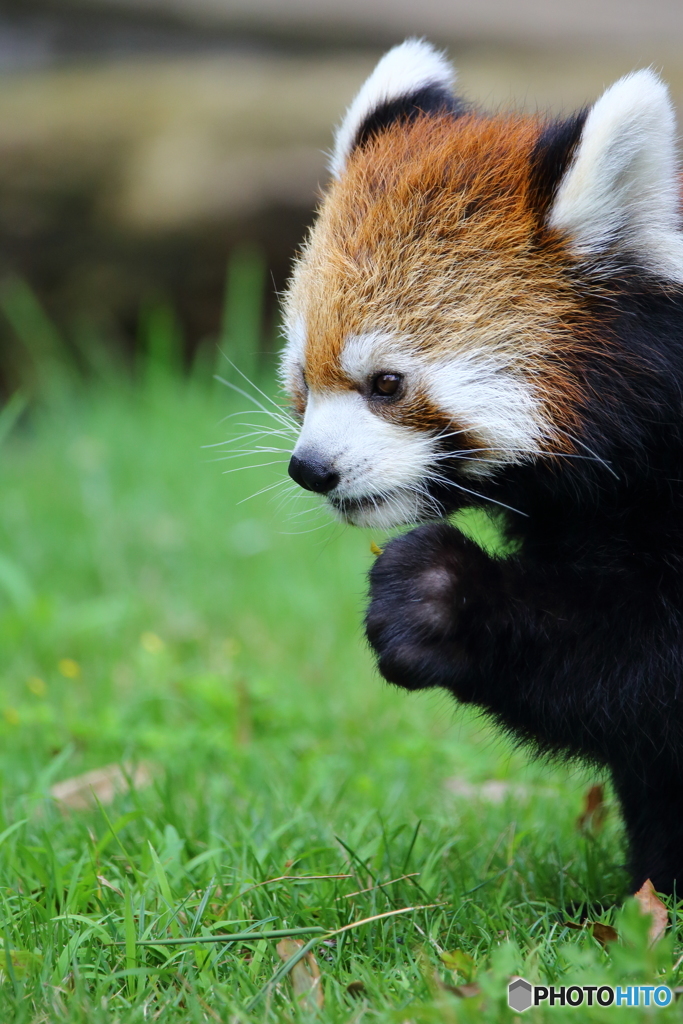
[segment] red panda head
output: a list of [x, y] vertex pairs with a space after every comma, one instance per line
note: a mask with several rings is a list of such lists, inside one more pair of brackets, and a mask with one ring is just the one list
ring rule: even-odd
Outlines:
[[631, 266], [668, 288], [683, 284], [683, 237], [679, 232], [672, 114], [665, 87], [647, 70], [619, 80], [590, 110], [562, 122], [514, 115], [486, 116], [468, 109], [451, 94], [451, 71], [440, 54], [414, 39], [388, 52], [363, 87], [338, 130], [331, 166], [333, 179], [295, 269], [285, 302], [287, 344], [281, 361], [284, 382], [303, 424], [289, 470], [300, 485], [324, 494], [341, 517], [358, 525], [389, 526], [444, 514], [512, 467], [573, 454], [591, 389], [582, 368], [582, 356], [601, 343], [608, 362], [610, 345], [597, 337], [593, 299], [601, 296], [608, 305], [610, 282], [618, 267]]

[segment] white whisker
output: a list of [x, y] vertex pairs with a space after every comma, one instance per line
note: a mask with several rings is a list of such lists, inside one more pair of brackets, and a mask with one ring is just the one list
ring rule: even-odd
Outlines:
[[331, 518], [317, 526], [307, 530], [285, 531], [278, 531], [278, 534], [282, 536], [301, 536], [334, 526], [334, 522]]
[[595, 461], [599, 463], [619, 481], [619, 476], [607, 461], [598, 456], [590, 447], [580, 440], [574, 437], [566, 431], [554, 425], [554, 429], [563, 434], [571, 441], [575, 444], [577, 444], [584, 448]]
[[245, 434], [239, 435], [217, 442], [201, 446], [206, 449], [219, 447], [223, 445], [233, 444], [247, 440], [253, 437], [267, 437], [280, 438], [289, 441], [289, 437], [273, 430], [255, 430]]
[[241, 457], [245, 455], [270, 454], [290, 455], [289, 450], [280, 448], [263, 446], [256, 446], [253, 448], [237, 449], [226, 453], [217, 457], [214, 461], [218, 461], [222, 459], [228, 458], [232, 459]]
[[[242, 409], [236, 412], [223, 417], [219, 422], [223, 423], [238, 416], [250, 415], [253, 416], [263, 414], [273, 419], [275, 418], [273, 413], [268, 409], [256, 408], [246, 410]], [[281, 424], [283, 428], [283, 434], [286, 430], [288, 436], [296, 436], [300, 428], [299, 424], [293, 421]], [[263, 424], [245, 422], [247, 423], [237, 424], [258, 429], [263, 428]]]
[[[276, 460], [269, 462], [237, 467], [223, 471], [224, 475], [247, 470], [265, 468], [274, 465], [283, 465], [286, 463], [282, 460]], [[217, 459], [218, 460], [211, 460], [217, 462], [223, 460]]]
[[[266, 394], [235, 365], [219, 348], [219, 350], [226, 360], [233, 368], [265, 401], [270, 403], [277, 411], [275, 417], [296, 426], [294, 419], [279, 406], [271, 397]], [[245, 397], [251, 398], [253, 402], [265, 411], [265, 407], [259, 403], [251, 396], [245, 394]], [[226, 380], [221, 381], [234, 389], [235, 385], [231, 385]], [[216, 379], [221, 380], [218, 376]]]
[[[282, 455], [286, 453], [276, 451], [268, 452], [267, 450], [263, 452], [232, 452], [231, 455], [220, 455], [213, 459], [207, 459], [207, 463], [224, 462], [232, 462], [237, 459], [245, 459], [251, 456], [252, 460], [256, 455]], [[236, 472], [240, 469], [255, 469], [259, 466], [274, 466], [275, 462], [261, 462], [251, 466], [237, 466]], [[283, 466], [289, 463], [290, 459], [279, 459], [278, 463]]]
[[528, 518], [528, 514], [497, 500], [481, 494], [477, 492], [464, 487], [462, 485], [455, 483], [454, 485], [460, 490], [470, 494], [484, 501], [490, 502], [515, 513]]
[[265, 414], [270, 416], [283, 427], [288, 427], [294, 424], [293, 420], [286, 418], [285, 414], [275, 413], [271, 410], [266, 409], [259, 401], [243, 389], [221, 377], [216, 375], [214, 379], [228, 387], [232, 390], [253, 403], [259, 410]]
[[260, 495], [291, 482], [287, 479], [282, 479], [260, 490], [237, 502], [237, 506]]

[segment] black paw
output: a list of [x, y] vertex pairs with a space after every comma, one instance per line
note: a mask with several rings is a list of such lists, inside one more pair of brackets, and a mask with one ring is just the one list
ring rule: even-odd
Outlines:
[[491, 560], [475, 545], [448, 524], [435, 524], [418, 528], [390, 542], [374, 564], [370, 573], [370, 602], [366, 618], [367, 637], [376, 654], [380, 672], [389, 681], [410, 689], [444, 686], [457, 692], [457, 679], [466, 670], [468, 659], [466, 637], [463, 632], [463, 623], [472, 610], [472, 601], [481, 590], [491, 573]]

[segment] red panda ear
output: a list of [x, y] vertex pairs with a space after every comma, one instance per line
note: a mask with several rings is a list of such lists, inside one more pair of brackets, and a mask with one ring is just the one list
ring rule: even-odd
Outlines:
[[556, 190], [547, 219], [548, 226], [566, 235], [576, 255], [609, 272], [625, 265], [633, 266], [683, 285], [683, 235], [680, 229], [680, 190], [676, 155], [674, 115], [666, 87], [652, 71], [643, 70], [624, 77], [607, 90], [588, 112], [570, 162]]
[[464, 112], [464, 105], [453, 96], [452, 89], [454, 71], [444, 56], [423, 40], [410, 39], [392, 49], [382, 58], [349, 107], [336, 133], [330, 168], [335, 178], [340, 177], [351, 154], [355, 149], [399, 119], [411, 119], [422, 113], [434, 113], [446, 111], [456, 114]]
[[530, 159], [530, 198], [541, 225], [545, 226], [549, 210], [556, 195], [559, 186], [569, 166], [581, 137], [588, 110], [584, 109], [568, 118], [548, 121], [543, 127], [535, 143]]

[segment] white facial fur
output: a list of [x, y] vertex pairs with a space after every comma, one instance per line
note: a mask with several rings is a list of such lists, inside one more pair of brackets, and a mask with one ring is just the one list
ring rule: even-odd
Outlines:
[[683, 283], [683, 236], [680, 230], [678, 170], [676, 156], [675, 118], [666, 87], [652, 71], [643, 70], [623, 77], [609, 88], [590, 110], [573, 160], [559, 188], [549, 216], [549, 225], [570, 236], [577, 256], [602, 257], [609, 273], [609, 253], [622, 253], [644, 269], [679, 283]]
[[330, 170], [335, 178], [341, 177], [358, 131], [369, 115], [383, 104], [414, 93], [425, 87], [433, 85], [450, 90], [455, 76], [452, 68], [444, 56], [423, 40], [409, 39], [403, 43], [391, 49], [379, 62], [349, 107], [335, 137], [335, 143], [330, 162]]
[[481, 440], [483, 450], [474, 457], [480, 460], [468, 464], [466, 470], [470, 476], [489, 476], [497, 466], [521, 462], [539, 453], [542, 438], [550, 436], [552, 428], [545, 418], [532, 385], [514, 376], [506, 367], [483, 351], [462, 352], [456, 357], [428, 364], [424, 370], [429, 395], [432, 402], [455, 422], [465, 426], [469, 433]]
[[339, 393], [309, 394], [303, 425], [294, 453], [298, 456], [310, 451], [334, 468], [340, 477], [339, 484], [330, 495], [333, 503], [340, 500], [366, 499], [362, 508], [355, 508], [349, 517], [355, 525], [388, 527], [420, 518], [423, 500], [419, 493], [424, 486], [425, 469], [434, 453], [433, 442], [423, 432], [406, 428], [384, 420], [371, 411], [365, 398], [355, 391], [344, 391]]
[[303, 317], [297, 316], [288, 321], [285, 328], [286, 343], [280, 355], [279, 375], [283, 386], [291, 390], [293, 382], [300, 376], [304, 361], [304, 354], [306, 338], [305, 322]]
[[540, 439], [550, 426], [544, 423], [540, 408], [529, 382], [516, 379], [510, 371], [485, 348], [462, 351], [450, 358], [428, 360], [415, 354], [415, 346], [407, 339], [401, 340], [380, 332], [350, 336], [346, 343], [341, 358], [342, 368], [349, 377], [361, 384], [370, 375], [384, 370], [401, 373], [426, 390], [432, 403], [454, 422], [477, 436], [491, 448], [490, 457], [500, 462], [519, 461], [511, 457], [522, 451], [537, 453]]
[[[309, 393], [302, 431], [295, 449], [296, 456], [315, 455], [339, 475], [339, 483], [329, 496], [333, 506], [351, 501], [351, 513], [345, 516], [357, 525], [388, 527], [439, 514], [440, 510], [428, 494], [426, 485], [446, 467], [439, 453], [439, 435], [400, 424], [400, 398], [395, 422], [387, 419], [371, 407], [373, 402], [358, 391]], [[403, 374], [407, 401], [412, 390], [425, 394], [453, 424], [454, 435], [464, 430], [477, 439], [475, 452], [464, 450], [456, 456], [459, 476], [473, 478], [490, 476], [502, 465], [520, 462], [536, 454], [545, 428], [538, 404], [529, 388], [480, 351], [431, 362], [416, 354], [409, 343], [380, 332], [349, 337], [341, 357], [341, 367], [350, 379], [366, 390], [369, 377], [382, 371]], [[294, 345], [286, 358], [288, 364], [294, 353]], [[362, 507], [353, 506], [354, 500], [362, 499]]]

